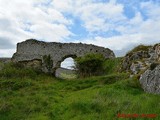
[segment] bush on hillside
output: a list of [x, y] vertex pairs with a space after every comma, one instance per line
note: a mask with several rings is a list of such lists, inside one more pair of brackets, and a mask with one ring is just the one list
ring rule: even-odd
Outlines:
[[77, 72], [79, 77], [83, 77], [94, 76], [103, 74], [104, 70], [104, 67], [103, 67], [105, 59], [103, 55], [99, 54], [89, 54], [85, 55], [86, 56], [76, 58], [75, 61], [76, 63], [75, 64]]
[[152, 63], [150, 66], [150, 70], [154, 70], [159, 64], [160, 63]]
[[21, 64], [17, 63], [11, 63], [13, 62], [5, 64], [1, 70], [0, 71], [0, 78], [22, 78], [26, 77], [31, 78], [35, 78], [37, 74], [40, 74], [41, 72], [42, 71], [37, 71], [31, 68], [27, 68], [25, 67]]
[[122, 60], [122, 58], [118, 57], [120, 58], [109, 59], [105, 60], [104, 65], [105, 72], [106, 74], [117, 73], [120, 71], [121, 65], [120, 64]]

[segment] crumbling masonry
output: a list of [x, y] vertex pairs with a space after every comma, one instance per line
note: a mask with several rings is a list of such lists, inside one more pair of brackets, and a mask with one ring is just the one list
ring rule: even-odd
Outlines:
[[73, 43], [65, 43], [49, 42], [45, 42], [39, 41], [32, 39], [30, 39], [23, 42], [17, 44], [17, 50], [14, 54], [12, 58], [13, 63], [14, 62], [17, 62], [25, 64], [28, 66], [36, 67], [40, 67], [44, 72], [47, 72], [47, 70], [44, 65], [44, 61], [43, 59], [45, 55], [50, 55], [53, 62], [52, 70], [53, 74], [57, 68], [59, 68], [62, 61], [67, 58], [70, 57], [74, 58], [83, 56], [88, 53], [99, 53], [103, 55], [106, 59], [109, 58], [113, 58], [115, 57], [114, 53], [110, 49], [93, 45], [91, 44]]

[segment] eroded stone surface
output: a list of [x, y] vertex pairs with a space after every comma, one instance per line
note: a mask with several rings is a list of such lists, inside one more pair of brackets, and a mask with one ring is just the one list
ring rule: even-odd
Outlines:
[[52, 66], [53, 72], [58, 68], [59, 68], [62, 61], [66, 58], [70, 57], [74, 58], [75, 57], [79, 57], [83, 56], [88, 53], [99, 53], [103, 55], [106, 59], [109, 58], [113, 58], [115, 57], [114, 53], [110, 49], [93, 45], [91, 44], [73, 43], [66, 43], [48, 42], [44, 42], [31, 39], [17, 44], [17, 50], [15, 54], [13, 55], [12, 60], [14, 62], [21, 62], [26, 61], [41, 60], [42, 62], [42, 70], [46, 72], [47, 72], [45, 68], [43, 66], [43, 57], [46, 55], [50, 55], [52, 60], [53, 60], [53, 68]]
[[146, 93], [147, 92], [156, 94], [160, 94], [160, 65], [158, 65], [155, 69], [151, 70], [149, 69], [144, 72], [141, 76], [140, 79], [140, 83], [142, 86], [142, 87]]
[[148, 68], [151, 64], [156, 63], [160, 63], [160, 44], [156, 44], [156, 45], [148, 47], [148, 50], [142, 51], [144, 50], [136, 51], [138, 52], [134, 52], [131, 54], [127, 54], [124, 58], [123, 62], [122, 63], [122, 70], [124, 70], [131, 73], [133, 75], [139, 74], [140, 73]]

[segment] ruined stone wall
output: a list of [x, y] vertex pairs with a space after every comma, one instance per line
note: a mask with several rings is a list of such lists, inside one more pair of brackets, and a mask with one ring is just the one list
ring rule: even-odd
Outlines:
[[65, 59], [65, 58], [75, 56], [73, 57], [78, 57], [83, 56], [88, 53], [99, 53], [103, 54], [106, 59], [109, 58], [113, 58], [115, 57], [114, 53], [110, 49], [93, 45], [89, 44], [75, 43], [66, 43], [48, 42], [44, 42], [30, 39], [23, 42], [17, 44], [17, 50], [15, 54], [13, 55], [12, 60], [14, 62], [18, 62], [36, 60], [42, 60], [42, 64], [43, 62], [43, 56], [46, 55], [50, 55], [52, 60], [53, 60], [53, 69], [55, 69], [59, 67], [61, 62]]

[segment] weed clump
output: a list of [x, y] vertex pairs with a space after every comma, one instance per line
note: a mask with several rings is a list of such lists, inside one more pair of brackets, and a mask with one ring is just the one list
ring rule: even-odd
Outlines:
[[50, 55], [44, 55], [43, 58], [45, 67], [46, 67], [49, 73], [53, 72], [51, 71], [53, 66], [53, 60], [52, 60]]
[[27, 68], [21, 64], [17, 63], [11, 63], [13, 62], [5, 64], [1, 70], [0, 71], [0, 78], [27, 78], [25, 77], [34, 79], [37, 75], [41, 73], [40, 71], [36, 71], [35, 69], [31, 68]]

